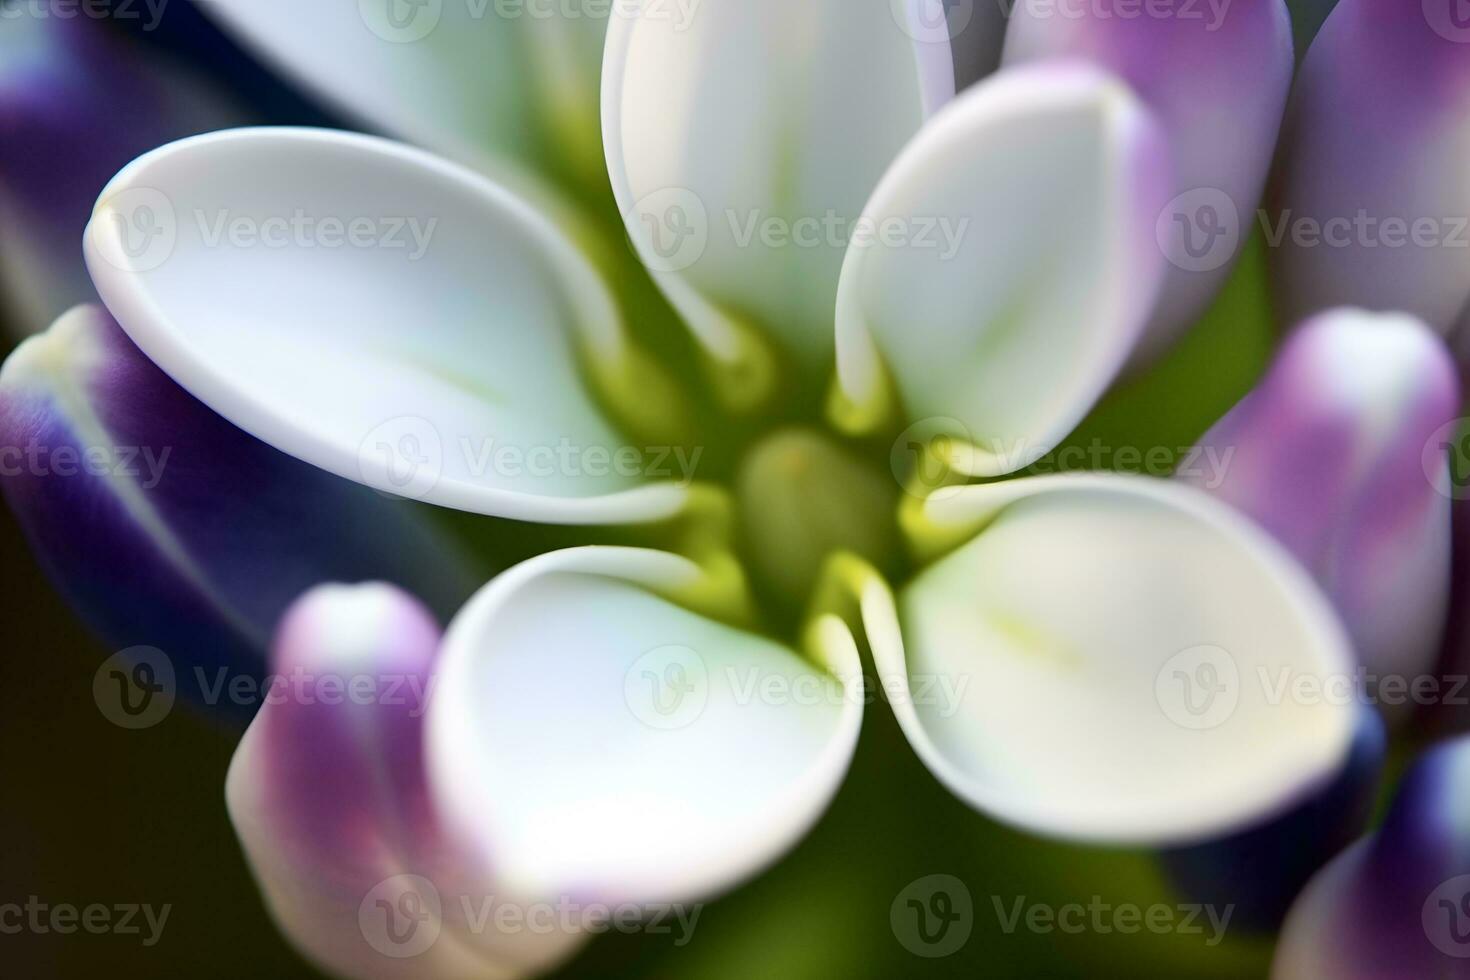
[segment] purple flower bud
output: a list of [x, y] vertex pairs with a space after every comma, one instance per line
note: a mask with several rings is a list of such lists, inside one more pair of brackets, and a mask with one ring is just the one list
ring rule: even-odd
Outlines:
[[1412, 317], [1337, 309], [1303, 324], [1288, 340], [1262, 384], [1200, 440], [1200, 452], [1220, 465], [1180, 474], [1254, 518], [1287, 547], [1316, 578], [1349, 628], [1360, 661], [1369, 673], [1413, 679], [1432, 669], [1444, 621], [1449, 575], [1449, 497], [1426, 475], [1424, 457], [1437, 432], [1458, 413], [1459, 387], [1450, 353], [1433, 333]]
[[302, 591], [325, 580], [373, 577], [412, 586], [448, 612], [468, 593], [474, 581], [462, 559], [411, 507], [297, 461], [237, 429], [202, 405], [144, 357], [103, 309], [86, 305], [69, 312], [48, 331], [21, 344], [0, 370], [0, 489], [55, 583], [106, 641], [118, 648], [144, 644], [162, 649], [175, 663], [184, 693], [203, 697], [216, 687], [219, 669], [258, 675], [270, 633], [283, 610]]
[[419, 602], [388, 585], [320, 586], [291, 606], [275, 639], [270, 695], [240, 744], [230, 768], [226, 793], [231, 818], [277, 923], [303, 953], [331, 972], [350, 977], [458, 978], [507, 975], [557, 959], [578, 942], [574, 932], [520, 929], [502, 932], [473, 918], [484, 899], [508, 899], [501, 889], [484, 886], [472, 860], [446, 846], [429, 795], [425, 766], [424, 717], [434, 693], [440, 629]]
[[145, 56], [133, 43], [89, 16], [7, 17], [0, 38], [0, 247], [6, 255], [0, 266], [0, 299], [17, 332], [37, 332], [73, 305], [96, 299], [82, 260], [81, 239], [99, 192], [119, 169], [142, 152], [169, 140], [244, 122], [243, 112], [207, 85]]
[[1268, 230], [1281, 305], [1288, 323], [1331, 306], [1354, 305], [1374, 310], [1408, 311], [1446, 335], [1459, 323], [1470, 295], [1470, 153], [1470, 22], [1458, 0], [1340, 0], [1303, 60], [1283, 141], [1282, 171]]
[[1423, 756], [1404, 779], [1381, 829], [1342, 853], [1315, 876], [1289, 911], [1271, 972], [1275, 980], [1307, 980], [1330, 976], [1338, 980], [1395, 980], [1399, 978], [1461, 977], [1470, 972], [1470, 826], [1464, 802], [1470, 792], [1470, 740], [1460, 739], [1440, 745]]
[[1200, 4], [1190, 16], [1177, 4], [1170, 15], [1119, 16], [1098, 5], [1079, 5], [1075, 15], [1060, 16], [1055, 5], [1037, 0], [1020, 0], [1012, 13], [1005, 48], [1006, 65], [1053, 57], [1087, 59], [1121, 76], [1157, 116], [1170, 140], [1175, 176], [1172, 199], [1158, 217], [1157, 239], [1172, 264], [1160, 300], [1135, 357], [1141, 361], [1159, 352], [1195, 322], [1224, 282], [1250, 231], [1272, 159], [1291, 80], [1293, 61], [1290, 20], [1282, 0], [1237, 0], [1233, 4]]

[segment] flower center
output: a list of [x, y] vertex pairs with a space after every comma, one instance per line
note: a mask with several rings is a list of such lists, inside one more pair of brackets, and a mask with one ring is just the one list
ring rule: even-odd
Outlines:
[[741, 462], [735, 483], [738, 502], [739, 544], [752, 575], [757, 594], [777, 614], [787, 619], [800, 616], [828, 557], [841, 550], [856, 553], [888, 572], [903, 562], [896, 520], [900, 488], [888, 472], [870, 466], [865, 459], [818, 430], [803, 427], [778, 430], [757, 442]]

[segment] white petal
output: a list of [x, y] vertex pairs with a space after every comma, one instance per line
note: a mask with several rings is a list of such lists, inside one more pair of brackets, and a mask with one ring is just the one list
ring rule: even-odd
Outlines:
[[[596, 148], [596, 82], [605, 16], [547, 16], [548, 5], [502, 3], [497, 0], [326, 0], [305, 4], [290, 0], [209, 0], [203, 8], [273, 63], [366, 122], [469, 164], [495, 169], [499, 161], [535, 158], [546, 127], [560, 111], [591, 126], [583, 138]], [[554, 65], [559, 71], [557, 89], [532, 83], [551, 74]], [[581, 44], [581, 33], [593, 32], [598, 45]]]
[[429, 717], [431, 784], [444, 817], [514, 887], [542, 893], [587, 895], [610, 901], [665, 901], [706, 895], [731, 885], [782, 854], [817, 819], [845, 773], [861, 721], [860, 670], [852, 641], [833, 658], [836, 677], [774, 642], [687, 610], [664, 596], [709, 590], [699, 567], [669, 554], [620, 548], [584, 548], [545, 555], [503, 574], [468, 604], [445, 636], [440, 686]]
[[628, 354], [616, 309], [595, 271], [545, 219], [509, 193], [473, 173], [424, 153], [379, 139], [323, 130], [258, 129], [227, 131], [170, 144], [131, 163], [105, 188], [85, 236], [88, 265], [100, 294], [121, 325], [150, 358], [211, 408], [260, 439], [331, 472], [400, 495], [495, 516], [566, 523], [635, 521], [665, 515], [680, 506], [684, 490], [645, 482], [632, 467], [588, 466], [589, 451], [616, 453], [626, 442], [599, 413], [577, 369], [578, 354], [612, 365]]
[[[866, 587], [862, 605], [878, 668], [903, 729], [929, 768], [958, 795], [989, 815], [1034, 831], [1082, 840], [1155, 846], [1208, 839], [1279, 812], [1333, 776], [1350, 750], [1356, 704], [1275, 694], [1277, 682], [1349, 677], [1352, 663], [1344, 632], [1305, 573], [1256, 527], [1196, 490], [1159, 481], [1111, 476], [1066, 476], [1031, 479], [949, 492], [921, 508], [911, 523], [960, 546], [912, 581], [897, 600], [878, 582]], [[960, 696], [922, 698], [924, 691], [963, 691]]]
[[[907, 19], [916, 0], [817, 0], [796, 4], [780, 0], [703, 0], [690, 24], [682, 27], [649, 4], [637, 18], [616, 18], [609, 28], [603, 79], [603, 137], [614, 193], [640, 254], [711, 353], [728, 362], [737, 358], [739, 323], [749, 317], [811, 365], [830, 358], [832, 308], [846, 235], [884, 169], [932, 110], [953, 94], [953, 63], [946, 37], [927, 39]], [[768, 220], [778, 233], [801, 235], [783, 242], [762, 233]]]
[[1092, 69], [1062, 64], [1008, 69], [957, 97], [909, 146], [881, 182], [864, 214], [874, 228], [937, 226], [930, 248], [899, 239], [850, 248], [843, 268], [836, 317], [839, 382], [848, 401], [861, 406], [879, 401], [886, 367], [911, 420], [945, 419], [949, 436], [975, 449], [954, 460], [959, 469], [977, 475], [996, 475], [1020, 468], [1055, 446], [1106, 389], [1138, 338], [1161, 279], [1164, 260], [1152, 242], [1153, 225], [1168, 186], [1168, 153], [1154, 120], [1122, 84]]

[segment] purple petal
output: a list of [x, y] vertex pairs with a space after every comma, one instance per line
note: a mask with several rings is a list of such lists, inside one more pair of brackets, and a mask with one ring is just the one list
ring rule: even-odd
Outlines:
[[432, 669], [442, 633], [429, 610], [390, 585], [356, 586], [320, 585], [289, 608], [277, 632], [271, 664], [274, 690], [239, 747], [230, 776], [231, 808], [237, 823], [269, 824], [273, 858], [305, 875], [328, 874], [343, 882], [357, 878], [364, 891], [390, 871], [368, 856], [390, 851], [411, 867], [431, 857], [436, 832], [425, 785], [422, 752], [422, 719], [432, 692]]
[[196, 77], [179, 72], [92, 17], [27, 16], [24, 4], [15, 17], [6, 17], [0, 44], [0, 247], [6, 255], [0, 266], [0, 298], [22, 332], [36, 332], [77, 303], [96, 300], [82, 261], [81, 237], [100, 191], [117, 171], [143, 151], [174, 139], [245, 122], [242, 111]]
[[504, 899], [504, 890], [474, 886], [481, 879], [472, 860], [448, 847], [430, 802], [425, 772], [423, 719], [435, 690], [440, 629], [426, 608], [391, 585], [320, 586], [301, 598], [287, 613], [274, 642], [272, 694], [244, 736], [231, 765], [226, 792], [231, 819], [278, 925], [303, 953], [329, 971], [351, 977], [461, 978], [506, 975], [511, 964], [537, 965], [557, 959], [578, 942], [571, 932], [498, 932], [492, 919], [477, 927], [471, 917], [482, 899]]
[[1283, 311], [1291, 321], [1337, 304], [1410, 312], [1444, 334], [1456, 327], [1470, 297], [1470, 182], [1464, 178], [1470, 163], [1470, 27], [1459, 0], [1342, 0], [1326, 21], [1303, 61], [1284, 139], [1283, 168], [1270, 222], [1282, 235], [1272, 255]]
[[176, 663], [185, 692], [218, 703], [208, 692], [221, 669], [258, 675], [271, 629], [291, 600], [317, 582], [346, 578], [381, 578], [415, 588], [447, 612], [469, 593], [475, 577], [411, 507], [297, 461], [238, 430], [203, 406], [145, 358], [101, 307], [84, 306], [67, 313], [51, 330], [22, 344], [0, 370], [0, 488], [52, 579], [107, 642], [118, 648], [142, 644], [160, 648]]
[[1334, 602], [1369, 673], [1413, 679], [1429, 671], [1435, 659], [1445, 613], [1449, 570], [1449, 498], [1426, 476], [1424, 456], [1436, 433], [1459, 412], [1459, 387], [1450, 353], [1433, 333], [1413, 318], [1338, 309], [1303, 324], [1289, 339], [1261, 385], [1201, 439], [1196, 469], [1181, 471], [1181, 477], [1214, 493], [1255, 519], [1295, 554]]
[[1162, 296], [1135, 358], [1144, 360], [1167, 346], [1196, 320], [1224, 282], [1249, 230], [1269, 169], [1291, 81], [1293, 57], [1289, 16], [1282, 0], [1240, 0], [1222, 5], [1201, 3], [1186, 15], [1180, 6], [1178, 16], [1149, 15], [1145, 4], [1135, 17], [1122, 16], [1105, 4], [1077, 4], [1064, 16], [1054, 4], [1022, 1], [1013, 10], [1005, 45], [1006, 65], [1052, 57], [1084, 58], [1105, 67], [1127, 81], [1159, 119], [1170, 137], [1175, 174], [1171, 200], [1159, 217], [1156, 236], [1171, 265]]
[[1465, 803], [1470, 796], [1470, 739], [1446, 742], [1422, 756], [1404, 780], [1381, 829], [1341, 854], [1315, 876], [1289, 912], [1271, 974], [1277, 980], [1395, 980], [1399, 978], [1463, 977], [1470, 973], [1470, 821]]

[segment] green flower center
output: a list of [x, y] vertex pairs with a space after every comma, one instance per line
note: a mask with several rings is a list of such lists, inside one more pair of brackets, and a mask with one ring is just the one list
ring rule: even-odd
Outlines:
[[738, 549], [750, 572], [755, 593], [772, 614], [787, 621], [801, 614], [829, 556], [844, 551], [859, 555], [885, 571], [896, 572], [904, 560], [896, 520], [900, 488], [894, 476], [822, 432], [805, 426], [775, 430], [755, 443], [740, 462], [735, 480]]

